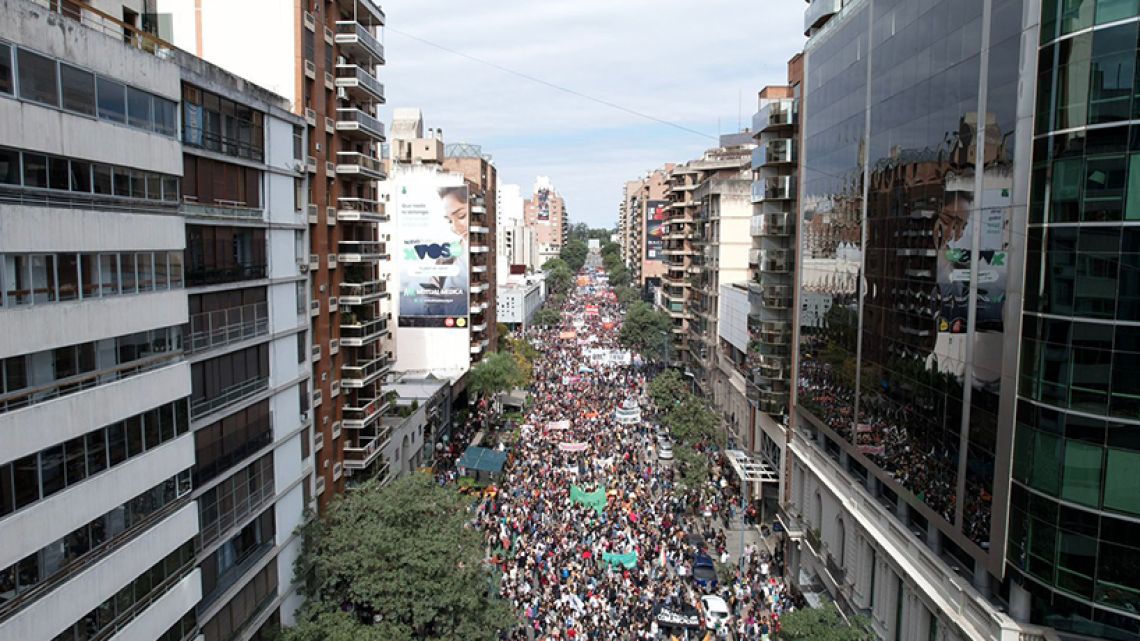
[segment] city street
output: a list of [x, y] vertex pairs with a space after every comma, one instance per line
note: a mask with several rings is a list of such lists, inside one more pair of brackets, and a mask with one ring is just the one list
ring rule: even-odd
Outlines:
[[[714, 482], [698, 497], [674, 490], [672, 465], [662, 465], [645, 395], [647, 380], [636, 354], [629, 366], [617, 341], [621, 312], [610, 288], [589, 265], [566, 301], [561, 327], [529, 331], [528, 338], [542, 351], [531, 390], [534, 398], [497, 495], [480, 504], [478, 520], [485, 532], [489, 557], [502, 573], [500, 591], [515, 607], [523, 624], [512, 639], [573, 639], [624, 640], [721, 638], [766, 639], [787, 603], [782, 581], [764, 576], [762, 570], [774, 573], [776, 565], [758, 551], [759, 534], [737, 516], [723, 532], [720, 519], [702, 516], [728, 509], [728, 499]], [[737, 572], [730, 585], [697, 585], [693, 575], [709, 559], [726, 562], [721, 574], [739, 569], [742, 552], [747, 554], [744, 573]], [[642, 420], [620, 423], [614, 412], [630, 398], [639, 403]], [[717, 602], [726, 605], [730, 618], [717, 618]], [[710, 468], [720, 474], [715, 455], [710, 455]], [[688, 514], [692, 505], [701, 505], [695, 515]]]

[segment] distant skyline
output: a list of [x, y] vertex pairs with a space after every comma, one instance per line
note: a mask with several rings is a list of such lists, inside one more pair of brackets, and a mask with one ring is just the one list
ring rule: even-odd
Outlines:
[[[380, 72], [389, 102], [380, 115], [389, 124], [393, 107], [422, 108], [426, 127], [442, 128], [445, 142], [479, 144], [494, 159], [502, 183], [519, 183], [525, 198], [538, 175], [547, 175], [566, 200], [571, 223], [585, 222], [592, 227], [613, 227], [623, 184], [662, 164], [690, 159], [716, 144], [716, 136], [750, 124], [760, 87], [785, 82], [787, 60], [803, 47], [803, 3], [758, 2], [741, 0], [708, 0], [699, 4], [640, 0], [604, 1], [598, 0], [473, 3], [454, 0], [393, 0], [383, 3], [389, 25], [384, 34], [387, 64]], [[519, 77], [416, 40], [401, 32], [705, 134], [699, 135], [662, 124]]]

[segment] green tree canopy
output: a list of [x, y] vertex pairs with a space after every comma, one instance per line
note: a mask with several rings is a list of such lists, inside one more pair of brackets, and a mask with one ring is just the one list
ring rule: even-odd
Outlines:
[[511, 353], [505, 352], [495, 352], [487, 355], [470, 369], [468, 388], [477, 396], [488, 397], [525, 385], [529, 382], [525, 372]]
[[543, 307], [536, 312], [533, 321], [534, 324], [542, 327], [548, 327], [556, 325], [560, 323], [562, 319], [562, 315], [558, 310], [547, 307]]
[[588, 252], [588, 248], [585, 240], [575, 238], [568, 241], [562, 248], [560, 253], [560, 257], [565, 263], [572, 273], [576, 273], [581, 270], [585, 263]]
[[619, 335], [619, 341], [626, 347], [640, 352], [642, 356], [653, 362], [662, 362], [668, 358], [672, 340], [671, 334], [673, 326], [672, 321], [668, 315], [644, 302], [634, 302], [627, 310]]
[[675, 369], [667, 369], [656, 376], [650, 383], [648, 387], [648, 394], [660, 410], [666, 411], [683, 401], [686, 397], [690, 395], [688, 391], [689, 387], [683, 376]]
[[547, 260], [542, 266], [542, 271], [547, 272], [561, 268], [568, 268], [566, 262], [561, 258], [556, 257]]
[[781, 641], [873, 641], [875, 637], [867, 620], [861, 617], [852, 618], [850, 623], [842, 618], [833, 603], [822, 607], [800, 609], [782, 616], [780, 637]]
[[623, 286], [616, 289], [616, 296], [619, 302], [624, 305], [630, 305], [637, 301], [641, 300], [641, 292], [635, 288], [627, 286]]
[[488, 570], [482, 563], [483, 545], [479, 531], [464, 526], [469, 519], [465, 497], [435, 484], [430, 476], [416, 474], [383, 487], [371, 482], [335, 501], [323, 518], [310, 521], [304, 528], [304, 547], [296, 567], [297, 576], [308, 577], [302, 591], [307, 601], [298, 613], [297, 626], [283, 631], [283, 641], [495, 641], [499, 631], [514, 624], [515, 618], [507, 604], [489, 595], [491, 582]]
[[679, 403], [669, 410], [663, 421], [674, 439], [684, 444], [692, 444], [703, 439], [710, 439], [715, 436], [719, 422], [717, 415], [709, 409], [704, 400], [691, 394], [685, 394]]
[[679, 473], [677, 480], [679, 488], [686, 493], [697, 490], [709, 480], [708, 460], [705, 455], [694, 450], [688, 445], [679, 442], [674, 449], [676, 460], [675, 468]]

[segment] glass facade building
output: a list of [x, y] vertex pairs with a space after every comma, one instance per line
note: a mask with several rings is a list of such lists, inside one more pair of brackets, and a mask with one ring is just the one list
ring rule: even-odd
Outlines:
[[1031, 619], [1065, 631], [1106, 639], [1140, 639], [1140, 425], [1140, 126], [1140, 44], [1140, 3], [1135, 0], [1043, 0], [1037, 51], [1036, 115], [1026, 249], [1024, 304], [1007, 553], [1010, 578], [1031, 594]]
[[813, 33], [806, 50], [799, 267], [798, 424], [816, 433], [825, 450], [936, 548], [978, 576], [1000, 581], [1004, 532], [994, 524], [994, 506], [1005, 493], [994, 480], [1009, 474], [999, 463], [1002, 440], [1012, 438], [999, 419], [1003, 398], [1012, 407], [1014, 392], [1004, 354], [1008, 337], [1016, 335], [1021, 306], [1008, 296], [1009, 280], [1018, 273], [1024, 242], [1017, 229], [1014, 165], [1018, 123], [1017, 91], [1023, 20], [1023, 0], [866, 0], [845, 2], [842, 11]]

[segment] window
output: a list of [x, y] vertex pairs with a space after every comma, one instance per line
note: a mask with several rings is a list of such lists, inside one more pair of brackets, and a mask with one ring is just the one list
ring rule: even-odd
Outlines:
[[23, 173], [25, 187], [40, 188], [48, 188], [47, 167], [47, 157], [39, 154], [24, 154]]
[[1097, 507], [1100, 499], [1100, 486], [1103, 451], [1101, 447], [1069, 439], [1065, 444], [1064, 475], [1061, 498], [1091, 506]]
[[18, 73], [21, 98], [53, 106], [59, 106], [56, 62], [50, 58], [40, 55], [24, 49], [18, 49]]
[[14, 94], [14, 87], [12, 63], [12, 49], [8, 44], [0, 43], [0, 93]]
[[69, 162], [71, 178], [70, 183], [71, 190], [77, 192], [88, 193], [92, 192], [92, 167], [91, 163], [73, 160]]
[[259, 161], [263, 159], [264, 139], [263, 114], [245, 106], [189, 85], [183, 85], [183, 143], [242, 158], [251, 158]]
[[153, 97], [154, 119], [154, 126], [157, 133], [169, 136], [175, 136], [177, 132], [176, 119], [177, 104], [172, 101], [157, 97]]
[[1104, 508], [1136, 515], [1140, 515], [1140, 493], [1136, 492], [1135, 471], [1140, 468], [1140, 452], [1136, 452], [1119, 449], [1110, 448], [1107, 453], [1107, 457], [1104, 486]]
[[67, 159], [55, 157], [48, 157], [48, 185], [49, 189], [64, 190], [70, 189], [69, 163]]
[[152, 121], [151, 105], [152, 95], [128, 85], [127, 90], [128, 122], [131, 126], [143, 129], [152, 129]]
[[93, 73], [65, 64], [60, 63], [60, 80], [62, 99], [62, 108], [68, 110], [92, 116], [96, 116], [95, 78]]
[[93, 177], [93, 190], [95, 194], [108, 196], [113, 195], [113, 188], [112, 169], [109, 165], [95, 164], [92, 171]]
[[119, 83], [101, 77], [97, 79], [98, 110], [100, 118], [114, 122], [125, 123], [127, 111], [125, 93], [125, 86]]
[[[20, 169], [20, 154], [18, 151], [9, 149], [0, 149], [0, 184], [18, 185], [21, 184]], [[1137, 180], [1140, 180], [1140, 171], [1137, 175]]]

